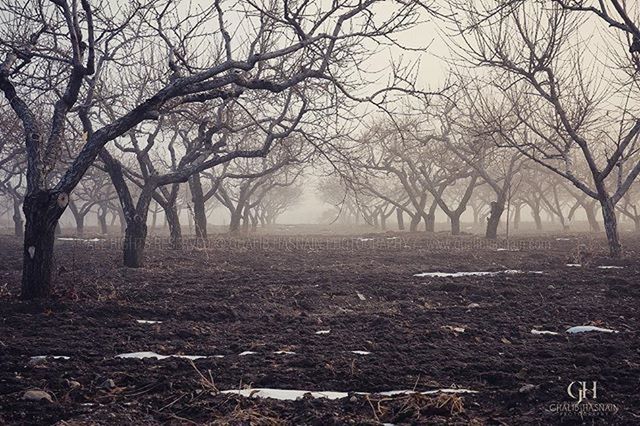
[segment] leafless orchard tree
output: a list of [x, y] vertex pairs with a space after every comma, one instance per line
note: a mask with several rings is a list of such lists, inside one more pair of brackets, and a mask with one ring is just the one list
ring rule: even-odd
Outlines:
[[[393, 43], [393, 34], [415, 25], [429, 6], [416, 0], [391, 2], [378, 0], [333, 2], [305, 1], [294, 6], [286, 2], [226, 2], [217, 0], [203, 9], [181, 2], [152, 0], [144, 4], [81, 0], [20, 1], [4, 0], [0, 5], [0, 53], [3, 57], [0, 67], [0, 89], [23, 126], [24, 149], [27, 156], [27, 190], [23, 208], [26, 218], [22, 298], [49, 296], [54, 232], [58, 219], [68, 205], [69, 195], [107, 143], [122, 136], [145, 121], [156, 119], [184, 105], [226, 99], [241, 98], [252, 92], [291, 92], [304, 82], [313, 80], [329, 94], [339, 93], [354, 101], [383, 102], [391, 92], [415, 90], [402, 75], [396, 75], [387, 87], [376, 92], [363, 94], [360, 81], [349, 79], [355, 66], [363, 71], [368, 56], [378, 48], [377, 43]], [[152, 83], [148, 96], [139, 102], [119, 102], [115, 117], [105, 122], [98, 121], [93, 110], [95, 103], [122, 74], [133, 73], [141, 64], [142, 46], [155, 45], [159, 58], [153, 65], [165, 64], [169, 75]], [[84, 139], [82, 146], [73, 156], [68, 167], [55, 174], [67, 130], [67, 122], [77, 114], [82, 123]], [[205, 161], [219, 161], [225, 155], [218, 146], [195, 158], [189, 171], [196, 172]], [[391, 13], [375, 14], [383, 3], [392, 4]], [[137, 230], [129, 230], [135, 247], [141, 235]], [[137, 216], [131, 206], [124, 206], [125, 216]], [[241, 26], [231, 28], [231, 16], [241, 20]], [[256, 154], [266, 155], [268, 148]]]

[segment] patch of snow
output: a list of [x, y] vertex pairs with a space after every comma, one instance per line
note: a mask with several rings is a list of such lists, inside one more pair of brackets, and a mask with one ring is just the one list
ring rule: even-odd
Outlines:
[[30, 360], [36, 362], [34, 361], [38, 361], [45, 360], [46, 358], [59, 359], [64, 360], [68, 360], [71, 358], [68, 356], [48, 355], [41, 355], [39, 356], [34, 356], [30, 357]]
[[617, 333], [618, 333], [618, 331], [594, 326], [574, 326], [566, 330], [567, 333], [576, 334], [576, 333], [591, 332]]
[[531, 332], [532, 334], [537, 335], [559, 335], [559, 333], [551, 331], [544, 330], [540, 330], [532, 329]]
[[58, 237], [57, 239], [61, 241], [74, 241], [93, 242], [98, 242], [102, 240], [98, 238], [87, 239], [70, 237], [69, 237]]
[[350, 352], [352, 352], [352, 353], [360, 355], [368, 355], [372, 353], [368, 351], [355, 350]]
[[421, 394], [426, 395], [430, 395], [442, 393], [455, 394], [473, 394], [478, 393], [478, 391], [466, 389], [460, 389], [445, 388], [441, 389], [433, 390], [430, 391], [420, 392]]
[[274, 354], [289, 355], [295, 355], [296, 353], [297, 352], [282, 350], [278, 351], [275, 351]]
[[570, 241], [573, 239], [569, 238], [556, 238], [556, 241]]
[[399, 238], [397, 237], [388, 237], [385, 239], [390, 240], [394, 240]]
[[582, 264], [576, 263], [570, 263], [565, 265], [568, 267], [582, 267]]
[[599, 269], [621, 269], [625, 268], [623, 266], [609, 265], [603, 265], [596, 267]]
[[446, 277], [455, 277], [476, 276], [494, 276], [498, 274], [498, 272], [457, 272], [453, 273], [443, 272], [427, 272], [423, 273], [414, 274], [414, 277], [439, 277], [437, 278]]
[[[154, 352], [148, 351], [143, 351], [141, 352], [127, 353], [116, 355], [116, 358], [127, 359], [138, 359], [155, 358], [161, 360], [173, 357], [194, 360], [200, 359], [207, 358], [207, 356], [195, 355], [161, 355]], [[217, 357], [223, 357], [218, 355]]]
[[253, 397], [270, 398], [280, 400], [295, 400], [303, 398], [305, 394], [310, 394], [314, 398], [324, 398], [333, 400], [336, 399], [346, 398], [349, 394], [345, 392], [324, 391], [322, 392], [314, 392], [299, 390], [276, 389], [264, 388], [258, 388], [254, 389], [227, 390], [220, 392], [224, 394], [237, 394], [246, 397]]
[[416, 274], [412, 275], [415, 277], [433, 277], [444, 278], [449, 277], [453, 278], [471, 276], [496, 276], [500, 274], [507, 274], [511, 275], [518, 274], [543, 274], [543, 271], [533, 271], [511, 270], [506, 270], [502, 271], [485, 271], [463, 272], [455, 272], [451, 273], [447, 272], [428, 272]]
[[375, 239], [373, 238], [358, 238], [358, 240], [362, 242], [372, 241]]
[[450, 326], [446, 325], [448, 326], [442, 326], [443, 329], [456, 332], [459, 333], [464, 333], [466, 328], [454, 326]]
[[362, 294], [358, 292], [356, 293], [358, 298], [362, 301], [366, 301], [366, 297]]
[[257, 352], [251, 351], [245, 351], [241, 353], [240, 352], [239, 356], [243, 356], [257, 354]]
[[[323, 391], [310, 391], [290, 389], [256, 388], [252, 389], [225, 390], [220, 393], [227, 394], [237, 394], [245, 397], [260, 398], [270, 398], [278, 400], [283, 400], [290, 401], [300, 399], [308, 394], [313, 398], [323, 398], [333, 400], [345, 398], [349, 396], [349, 392]], [[385, 396], [393, 396], [398, 395], [419, 393], [423, 395], [434, 395], [442, 393], [455, 394], [474, 394], [479, 392], [467, 389], [452, 389], [447, 388], [443, 389], [432, 390], [423, 392], [417, 392], [409, 390], [396, 390], [374, 393]], [[370, 392], [353, 392], [359, 395], [368, 395], [373, 394]]]
[[318, 330], [320, 331], [316, 331], [315, 334], [318, 335], [329, 334], [330, 332], [330, 330]]
[[137, 323], [142, 324], [161, 324], [162, 322], [163, 321], [147, 320], [136, 320]]

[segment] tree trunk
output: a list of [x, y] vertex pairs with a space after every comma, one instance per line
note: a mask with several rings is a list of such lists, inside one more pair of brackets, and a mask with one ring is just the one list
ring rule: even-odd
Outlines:
[[396, 212], [398, 227], [399, 230], [405, 230], [404, 219], [403, 211], [399, 208], [396, 208]]
[[517, 203], [514, 207], [514, 220], [513, 218], [514, 229], [517, 230], [520, 228], [521, 218], [521, 205]]
[[610, 199], [605, 200], [600, 200], [602, 210], [604, 226], [609, 246], [610, 256], [614, 258], [620, 258], [622, 254], [622, 249], [619, 238], [617, 227], [617, 220], [615, 212], [615, 206]]
[[242, 216], [242, 208], [239, 206], [237, 206], [236, 209], [231, 212], [231, 215], [229, 227], [229, 232], [231, 233], [235, 233], [239, 232]]
[[21, 296], [24, 300], [51, 296], [51, 274], [56, 225], [60, 216], [68, 204], [68, 194], [58, 194], [42, 191], [37, 191], [25, 197], [23, 208], [26, 220], [26, 224], [24, 236], [23, 265]]
[[476, 226], [480, 223], [479, 222], [480, 209], [477, 208], [472, 206], [473, 224], [475, 226]]
[[380, 218], [380, 226], [383, 231], [385, 231], [387, 228], [386, 222], [387, 218], [384, 213], [381, 213]]
[[80, 237], [84, 236], [84, 216], [80, 214], [74, 216], [74, 217], [76, 221], [76, 235]]
[[540, 214], [540, 209], [538, 208], [534, 208], [532, 207], [531, 209], [536, 228], [536, 230], [541, 231], [543, 226], [542, 225], [542, 220]]
[[121, 208], [117, 208], [116, 210], [117, 212], [121, 235], [126, 233], [126, 229], [128, 226], [126, 218], [122, 209]]
[[242, 229], [243, 233], [247, 233], [249, 232], [250, 220], [250, 211], [248, 206], [245, 206], [243, 210], [244, 210], [244, 212], [242, 216]]
[[428, 213], [424, 215], [425, 227], [426, 232], [431, 233], [435, 232], [435, 214], [431, 213]]
[[455, 236], [460, 235], [461, 227], [460, 223], [460, 219], [462, 212], [458, 213], [454, 213], [449, 216], [451, 227], [451, 235]]
[[500, 223], [500, 219], [502, 214], [504, 210], [504, 202], [499, 201], [495, 201], [491, 203], [491, 211], [489, 216], [487, 220], [486, 237], [488, 239], [497, 239], [498, 229]]
[[124, 265], [133, 268], [140, 268], [143, 264], [144, 249], [147, 233], [147, 225], [137, 216], [129, 220], [126, 227], [123, 251], [124, 259]]
[[108, 210], [105, 208], [103, 211], [98, 213], [97, 218], [99, 225], [101, 234], [105, 236], [108, 232], [107, 221], [107, 214]]
[[24, 224], [20, 210], [20, 203], [18, 199], [14, 198], [13, 208], [14, 212], [13, 214], [14, 228], [14, 232], [16, 237], [22, 238], [24, 235]]
[[168, 223], [170, 236], [170, 244], [172, 249], [178, 249], [182, 247], [182, 238], [181, 227], [178, 213], [174, 203], [173, 204], [164, 208], [166, 218]]
[[[595, 208], [594, 204], [585, 204], [583, 207], [585, 211], [590, 228], [591, 232], [600, 232], [601, 230], [600, 224], [598, 222], [596, 216]], [[604, 217], [604, 211], [603, 214]]]
[[415, 213], [411, 218], [411, 220], [409, 230], [411, 232], [416, 232], [419, 224], [421, 220], [421, 217], [419, 213]]
[[197, 238], [207, 239], [207, 221], [205, 203], [201, 182], [200, 174], [196, 173], [189, 178], [189, 185], [192, 196], [194, 220], [195, 224], [195, 232]]

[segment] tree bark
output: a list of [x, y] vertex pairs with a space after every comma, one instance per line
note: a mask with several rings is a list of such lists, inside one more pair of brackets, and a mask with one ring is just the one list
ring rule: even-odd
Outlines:
[[622, 247], [620, 243], [617, 227], [617, 221], [615, 209], [615, 206], [611, 200], [607, 199], [608, 200], [600, 200], [602, 211], [605, 230], [609, 246], [610, 256], [614, 258], [620, 258], [622, 254]]
[[124, 265], [128, 267], [137, 268], [141, 267], [143, 263], [144, 250], [147, 233], [147, 225], [137, 216], [128, 221], [125, 233], [123, 252]]
[[165, 214], [169, 228], [170, 238], [170, 242], [171, 248], [176, 249], [180, 249], [182, 246], [182, 238], [181, 227], [178, 213], [175, 204], [168, 206], [163, 206]]
[[100, 229], [100, 233], [105, 236], [108, 232], [107, 219], [108, 210], [106, 207], [102, 207], [98, 210], [97, 215], [97, 219]]
[[539, 208], [535, 208], [531, 207], [532, 216], [534, 220], [535, 224], [536, 230], [541, 231], [543, 227]]
[[232, 211], [230, 221], [229, 228], [229, 232], [232, 233], [238, 233], [240, 229], [240, 227], [242, 216], [242, 210], [241, 206], [237, 206], [235, 210]]
[[460, 220], [462, 212], [457, 212], [459, 213], [454, 213], [449, 216], [451, 227], [451, 235], [455, 236], [460, 235], [461, 231], [461, 227]]
[[248, 205], [245, 205], [243, 210], [242, 221], [242, 229], [243, 233], [247, 233], [249, 232], [250, 222], [250, 211]]
[[[598, 222], [596, 216], [595, 208], [594, 204], [584, 204], [583, 207], [585, 211], [590, 228], [591, 232], [600, 232], [601, 230], [600, 224]], [[603, 214], [604, 217], [604, 211]]]
[[29, 299], [49, 297], [51, 293], [51, 274], [55, 236], [55, 231], [58, 220], [68, 203], [68, 198], [67, 194], [38, 190], [31, 194], [27, 194], [24, 201], [23, 208], [26, 220], [26, 224], [24, 236], [23, 265], [21, 296], [24, 299]]
[[435, 214], [431, 213], [428, 213], [424, 215], [425, 227], [425, 231], [428, 233], [434, 233], [435, 231]]
[[205, 203], [200, 174], [196, 173], [189, 178], [189, 185], [192, 196], [194, 221], [195, 223], [195, 232], [197, 238], [207, 239], [207, 221]]
[[18, 199], [14, 198], [13, 206], [14, 214], [13, 212], [14, 230], [15, 236], [20, 238], [24, 237], [24, 222], [22, 218], [22, 215], [20, 211], [20, 203]]
[[489, 216], [487, 220], [486, 237], [488, 239], [497, 239], [498, 229], [500, 223], [500, 219], [502, 214], [504, 210], [504, 201], [499, 200], [491, 203], [491, 211]]
[[521, 204], [516, 204], [514, 207], [514, 220], [513, 218], [514, 229], [517, 230], [520, 228], [521, 218]]
[[404, 219], [403, 211], [399, 208], [396, 208], [396, 212], [398, 227], [398, 229], [402, 231], [405, 230]]
[[416, 232], [419, 224], [422, 218], [420, 214], [419, 213], [415, 213], [411, 218], [409, 229], [410, 232]]
[[74, 215], [74, 216], [76, 223], [76, 235], [80, 237], [84, 236], [84, 215], [78, 214], [79, 215]]

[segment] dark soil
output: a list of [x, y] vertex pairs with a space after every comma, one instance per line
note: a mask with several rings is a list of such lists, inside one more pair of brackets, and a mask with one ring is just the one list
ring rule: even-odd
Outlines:
[[[603, 242], [576, 235], [567, 241], [551, 237], [523, 240], [519, 251], [496, 251], [495, 247], [478, 247], [471, 235], [458, 238], [376, 234], [360, 240], [356, 237], [264, 237], [260, 240], [218, 238], [209, 250], [194, 249], [188, 243], [182, 251], [150, 246], [145, 267], [137, 270], [122, 268], [121, 255], [114, 242], [58, 241], [56, 248], [56, 299], [44, 302], [19, 301], [21, 243], [11, 237], [0, 237], [0, 424], [118, 425], [171, 424], [459, 424], [640, 424], [640, 308], [640, 239], [626, 236], [627, 259], [615, 262], [605, 259]], [[216, 391], [244, 387], [369, 392], [338, 400], [305, 398], [295, 401], [245, 398]], [[576, 403], [566, 392], [573, 381], [597, 382], [597, 397], [581, 404], [614, 404], [618, 412], [583, 416], [554, 412], [554, 406]], [[541, 274], [503, 274], [491, 277], [417, 278], [412, 274], [429, 271], [495, 271], [509, 269], [545, 272]], [[150, 350], [162, 354], [221, 355], [225, 358], [145, 360], [113, 358], [117, 354]], [[442, 388], [476, 389], [477, 394], [381, 397], [376, 392], [404, 389], [423, 391]], [[568, 335], [565, 330], [574, 325], [594, 325], [619, 330], [619, 334], [593, 333]], [[25, 391], [34, 389], [48, 391], [54, 402], [22, 400]], [[32, 362], [30, 356], [61, 355], [72, 357]], [[558, 332], [557, 336], [531, 334], [533, 328]], [[598, 264], [625, 266], [620, 269], [597, 269]], [[137, 319], [158, 320], [162, 324], [139, 324]], [[566, 267], [567, 263], [581, 263], [583, 267]], [[372, 352], [368, 355], [353, 354], [354, 350]], [[296, 352], [289, 355], [273, 353], [282, 350]], [[246, 350], [257, 354], [240, 356]]]

